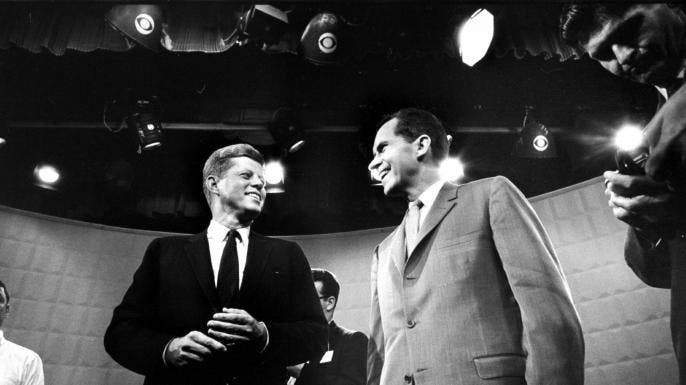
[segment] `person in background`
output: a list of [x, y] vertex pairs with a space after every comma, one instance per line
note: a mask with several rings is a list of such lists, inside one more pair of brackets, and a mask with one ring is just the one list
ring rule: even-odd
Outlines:
[[35, 385], [44, 385], [44, 380], [43, 367], [41, 359], [36, 353], [31, 350], [14, 343], [5, 338], [2, 328], [4, 321], [10, 312], [10, 295], [4, 283], [0, 280], [0, 384]]
[[340, 286], [334, 274], [324, 269], [312, 269], [312, 276], [319, 298], [321, 306], [328, 323], [327, 351], [318, 359], [310, 362], [293, 366], [287, 368], [292, 377], [288, 384], [303, 385], [366, 385], [366, 364], [368, 339], [362, 332], [349, 330], [337, 325], [333, 320], [334, 312], [338, 303]]
[[487, 384], [494, 385], [537, 384], [578, 385], [584, 382], [584, 344], [582, 331], [566, 280], [550, 240], [532, 207], [521, 193], [508, 179], [498, 176], [458, 186], [440, 179], [438, 166], [448, 155], [449, 139], [441, 122], [428, 111], [408, 108], [387, 116], [377, 131], [373, 147], [373, 158], [368, 168], [382, 184], [385, 195], [405, 198], [410, 203], [403, 222], [374, 250], [372, 265], [372, 314], [368, 364], [368, 384], [467, 385]]
[[193, 384], [270, 385], [283, 384], [289, 379], [284, 367], [320, 357], [326, 347], [326, 325], [312, 280], [308, 262], [299, 246], [293, 242], [261, 236], [249, 227], [261, 212], [266, 197], [263, 156], [248, 144], [236, 144], [216, 150], [207, 160], [203, 169], [203, 189], [213, 216], [207, 230], [195, 235], [158, 238], [152, 241], [120, 305], [115, 308], [104, 341], [107, 352], [124, 367], [146, 376], [145, 384]]
[[607, 194], [614, 216], [630, 226], [625, 245], [625, 257], [628, 264], [639, 278], [650, 286], [671, 289], [671, 333], [677, 359], [681, 384], [686, 384], [686, 87], [683, 83], [686, 66], [686, 16], [682, 8], [665, 4], [607, 3], [581, 3], [565, 5], [560, 18], [560, 29], [563, 38], [586, 51], [590, 57], [611, 73], [628, 80], [654, 86], [659, 99], [657, 112], [644, 129], [645, 145], [648, 149], [648, 159], [644, 167], [645, 172], [635, 176], [609, 170], [604, 173]]

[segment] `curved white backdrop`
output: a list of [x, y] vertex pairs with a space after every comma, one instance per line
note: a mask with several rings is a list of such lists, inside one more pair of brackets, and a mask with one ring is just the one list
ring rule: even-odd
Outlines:
[[[7, 285], [11, 295], [12, 312], [3, 326], [6, 337], [37, 352], [43, 358], [46, 384], [141, 384], [142, 377], [120, 367], [104, 351], [102, 338], [114, 308], [127, 288], [149, 242], [163, 233], [116, 228], [44, 216], [0, 206], [0, 279]], [[613, 218], [603, 194], [602, 179], [596, 178], [586, 182], [530, 199], [552, 239], [568, 280], [581, 318], [586, 344], [586, 383], [592, 385], [668, 385], [677, 383], [676, 366], [669, 333], [669, 291], [646, 287], [634, 275], [623, 261], [623, 244], [626, 228]], [[368, 332], [370, 264], [371, 250], [393, 229], [386, 228], [344, 233], [285, 237], [301, 244], [312, 267], [321, 267], [334, 271], [341, 283], [341, 297], [334, 319], [343, 326]]]

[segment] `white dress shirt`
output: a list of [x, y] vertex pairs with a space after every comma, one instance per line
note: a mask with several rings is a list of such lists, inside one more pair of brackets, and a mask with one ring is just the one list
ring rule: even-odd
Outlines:
[[44, 378], [42, 362], [39, 356], [31, 350], [11, 342], [5, 339], [2, 330], [0, 330], [0, 385], [44, 385]]
[[[211, 220], [207, 230], [207, 235], [215, 285], [216, 287], [222, 254], [227, 241], [227, 235], [230, 229], [224, 226], [215, 220]], [[239, 273], [239, 288], [240, 288], [246, 263], [250, 229], [250, 227], [236, 229], [240, 235], [240, 239], [236, 237], [236, 246], [238, 258]]]
[[[420, 194], [418, 198], [423, 204], [419, 211], [420, 216], [419, 223], [419, 231], [421, 231], [421, 227], [423, 224], [432, 206], [436, 199], [438, 194], [446, 181], [440, 180], [430, 186]], [[411, 205], [414, 201], [410, 202]]]

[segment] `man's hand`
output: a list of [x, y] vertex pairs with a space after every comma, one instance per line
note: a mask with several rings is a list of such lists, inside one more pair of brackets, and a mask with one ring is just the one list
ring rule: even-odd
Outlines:
[[650, 155], [645, 166], [647, 175], [658, 181], [674, 178], [676, 173], [686, 172], [686, 84], [680, 87], [667, 101], [660, 109], [646, 126], [644, 131], [647, 142], [650, 146]]
[[164, 353], [165, 362], [171, 366], [184, 366], [192, 362], [201, 362], [211, 355], [216, 352], [222, 352], [226, 351], [226, 346], [198, 331], [192, 331], [182, 337], [174, 338], [168, 345]]
[[267, 330], [264, 323], [259, 322], [248, 313], [241, 309], [232, 309], [224, 308], [222, 312], [215, 313], [212, 319], [207, 324], [209, 330], [208, 334], [212, 337], [221, 342], [228, 345], [243, 343], [254, 343], [258, 351], [263, 350], [267, 343]]
[[606, 187], [605, 194], [609, 196], [609, 203], [615, 217], [638, 229], [655, 232], [659, 232], [663, 229], [673, 228], [686, 220], [686, 199], [683, 194], [679, 194], [670, 189], [666, 182], [657, 182], [645, 175], [626, 175], [613, 171], [605, 171]]

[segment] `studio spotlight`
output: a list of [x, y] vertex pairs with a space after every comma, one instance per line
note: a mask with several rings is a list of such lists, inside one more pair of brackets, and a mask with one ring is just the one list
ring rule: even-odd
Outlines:
[[345, 43], [342, 38], [345, 26], [343, 22], [339, 17], [332, 13], [320, 13], [313, 17], [306, 27], [301, 38], [301, 45], [303, 56], [309, 61], [318, 65], [337, 64], [343, 61], [343, 51]]
[[34, 178], [34, 185], [46, 189], [53, 190], [57, 190], [57, 186], [60, 180], [61, 176], [58, 170], [55, 166], [45, 163], [41, 163], [36, 165], [33, 172]]
[[300, 127], [294, 111], [289, 108], [280, 108], [275, 111], [269, 124], [268, 129], [276, 144], [281, 147], [283, 155], [291, 154], [296, 152], [304, 146], [306, 142], [304, 134]]
[[273, 194], [274, 193], [283, 193], [285, 190], [284, 186], [285, 184], [285, 174], [283, 165], [277, 161], [271, 161], [266, 164], [265, 169], [265, 177], [266, 187], [267, 193]]
[[457, 158], [446, 158], [439, 167], [439, 173], [442, 180], [447, 181], [456, 182], [464, 176], [464, 166], [461, 161]]
[[487, 53], [493, 39], [494, 33], [494, 15], [485, 9], [478, 9], [461, 25], [457, 26], [454, 32], [454, 38], [457, 43], [459, 53], [463, 63], [471, 67], [483, 58]]
[[126, 4], [122, 5], [116, 5], [110, 9], [105, 18], [114, 28], [135, 42], [155, 52], [159, 52], [161, 47], [160, 41], [162, 34], [162, 10], [158, 5], [150, 4]]
[[7, 142], [7, 141], [4, 137], [0, 137], [0, 148], [4, 147], [4, 146]]
[[145, 99], [141, 99], [136, 102], [135, 111], [126, 118], [127, 127], [134, 132], [140, 145], [139, 149], [148, 150], [162, 146], [163, 137], [162, 126], [159, 120], [158, 113], [159, 106], [153, 101]]
[[525, 110], [525, 115], [523, 123], [523, 127], [519, 133], [519, 136], [515, 144], [515, 151], [516, 156], [524, 158], [552, 158], [557, 157], [557, 147], [552, 134], [544, 125], [536, 121], [529, 116], [531, 108], [527, 107]]

